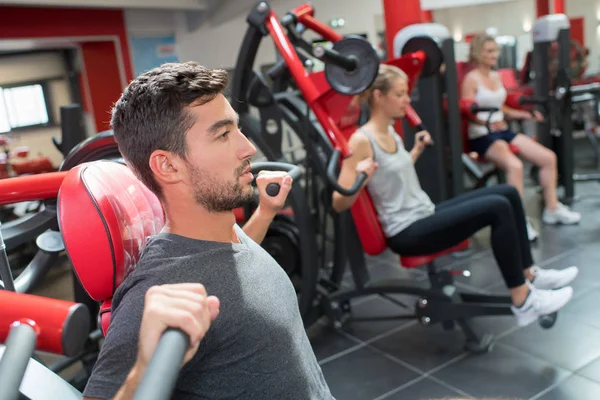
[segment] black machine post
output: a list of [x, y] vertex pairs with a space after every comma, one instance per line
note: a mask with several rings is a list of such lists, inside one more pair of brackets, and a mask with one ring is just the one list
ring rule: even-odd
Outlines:
[[60, 143], [56, 137], [53, 138], [53, 142], [65, 158], [74, 147], [86, 139], [87, 135], [82, 106], [79, 104], [71, 104], [60, 107], [62, 133], [62, 137]]
[[[456, 80], [456, 69], [454, 59], [454, 43], [448, 30], [443, 25], [431, 23], [413, 25], [401, 30], [396, 36], [394, 42], [394, 57], [398, 57], [412, 50], [417, 40], [428, 40], [434, 42], [436, 48], [440, 48], [444, 63], [448, 69], [443, 74], [439, 68], [433, 74], [422, 74], [413, 91], [411, 104], [427, 128], [435, 143], [434, 147], [428, 149], [421, 156], [415, 167], [424, 191], [428, 194], [435, 204], [458, 195], [464, 191], [463, 174], [463, 169], [461, 161], [462, 145], [458, 105], [458, 90]], [[415, 130], [404, 122], [404, 137], [406, 149], [410, 149], [414, 145]], [[447, 102], [450, 108], [448, 112], [450, 118], [446, 124], [443, 100], [446, 90], [449, 96], [455, 96], [453, 101], [448, 97]]]
[[[559, 51], [556, 78], [561, 77], [568, 80], [570, 61], [570, 25], [568, 17], [563, 14], [554, 14], [538, 18], [534, 25], [533, 32], [534, 46], [532, 62], [533, 66], [536, 97], [547, 98], [550, 114], [554, 113], [557, 117], [553, 127], [552, 114], [543, 122], [537, 124], [536, 131], [538, 142], [551, 149], [556, 153], [558, 162], [559, 184], [564, 190], [563, 202], [570, 204], [574, 199], [574, 156], [571, 115], [572, 109], [569, 91], [570, 83], [551, 78], [549, 53], [551, 44], [557, 42]], [[567, 90], [562, 93], [558, 90], [558, 84]]]

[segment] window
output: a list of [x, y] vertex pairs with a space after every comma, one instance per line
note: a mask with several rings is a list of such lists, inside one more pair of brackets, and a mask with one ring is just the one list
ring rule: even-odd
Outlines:
[[49, 118], [44, 91], [42, 84], [32, 84], [28, 85], [0, 88], [0, 133], [6, 133], [13, 129], [48, 124]]

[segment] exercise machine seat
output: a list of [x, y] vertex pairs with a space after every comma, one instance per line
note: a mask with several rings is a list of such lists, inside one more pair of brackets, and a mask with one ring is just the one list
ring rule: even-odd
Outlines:
[[407, 256], [401, 256], [400, 261], [402, 265], [407, 268], [416, 268], [428, 264], [432, 262], [436, 259], [442, 256], [456, 252], [466, 250], [469, 245], [469, 240], [467, 239], [454, 246], [439, 252], [427, 255]]
[[165, 223], [164, 214], [159, 200], [133, 173], [127, 166], [113, 161], [102, 160], [82, 164], [70, 170], [62, 183], [58, 198], [58, 221], [67, 252], [76, 274], [82, 285], [91, 298], [102, 303], [100, 314], [102, 329], [105, 335], [110, 321], [110, 305], [113, 294], [126, 277], [132, 272], [146, 243], [147, 238], [160, 232]]

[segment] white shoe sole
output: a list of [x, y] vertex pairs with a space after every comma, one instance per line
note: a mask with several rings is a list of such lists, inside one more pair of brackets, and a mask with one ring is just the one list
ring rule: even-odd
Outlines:
[[573, 289], [570, 287], [566, 287], [559, 290], [569, 293], [559, 302], [555, 303], [550, 307], [542, 311], [536, 310], [536, 312], [529, 314], [525, 317], [517, 318], [517, 322], [518, 326], [523, 327], [528, 325], [532, 323], [542, 316], [551, 314], [559, 310], [567, 304], [571, 299], [573, 295]]

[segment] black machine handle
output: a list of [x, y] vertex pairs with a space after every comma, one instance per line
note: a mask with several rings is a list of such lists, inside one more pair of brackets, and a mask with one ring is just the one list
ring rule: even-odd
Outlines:
[[331, 157], [327, 170], [327, 176], [330, 183], [336, 191], [345, 196], [352, 196], [356, 194], [362, 187], [364, 183], [368, 177], [365, 172], [360, 173], [353, 185], [348, 189], [341, 187], [337, 181], [336, 170], [341, 154], [341, 150], [335, 149]]
[[501, 110], [497, 107], [484, 107], [480, 106], [475, 103], [474, 102], [471, 106], [471, 110], [470, 110], [472, 114], [476, 114], [480, 112], [489, 112], [491, 113], [498, 112]]
[[30, 359], [34, 351], [36, 345], [37, 337], [36, 333], [32, 326], [25, 324], [17, 324], [11, 328], [6, 343], [3, 356], [0, 360], [0, 400], [18, 400], [20, 397], [19, 389]]
[[313, 50], [313, 54], [318, 58], [323, 61], [327, 63], [333, 64], [342, 68], [349, 72], [350, 72], [357, 68], [358, 64], [358, 60], [354, 57], [350, 56], [350, 57], [342, 55], [338, 52], [332, 49], [328, 49], [321, 45], [319, 45]]
[[134, 400], [163, 400], [171, 398], [172, 392], [175, 386], [184, 358], [186, 352], [189, 346], [189, 336], [180, 329], [168, 328], [162, 335], [152, 357], [140, 384], [134, 396]]
[[[253, 174], [257, 174], [260, 170], [281, 171], [289, 172], [288, 173], [293, 180], [298, 179], [303, 173], [303, 169], [299, 166], [291, 164], [279, 162], [258, 162], [252, 164], [251, 171]], [[274, 197], [278, 195], [280, 190], [280, 185], [276, 183], [271, 183], [267, 186], [266, 191], [269, 196]]]
[[275, 80], [287, 71], [287, 65], [283, 59], [279, 61], [266, 72], [269, 77], [273, 80]]
[[470, 110], [472, 114], [476, 114], [480, 112], [489, 112], [489, 114], [486, 123], [486, 127], [491, 134], [492, 130], [490, 125], [490, 121], [492, 116], [494, 112], [498, 112], [501, 110], [497, 107], [482, 107], [475, 103], [473, 103], [470, 108]]
[[547, 103], [548, 99], [543, 97], [537, 96], [523, 96], [519, 98], [519, 103], [520, 105], [533, 104], [545, 106]]

